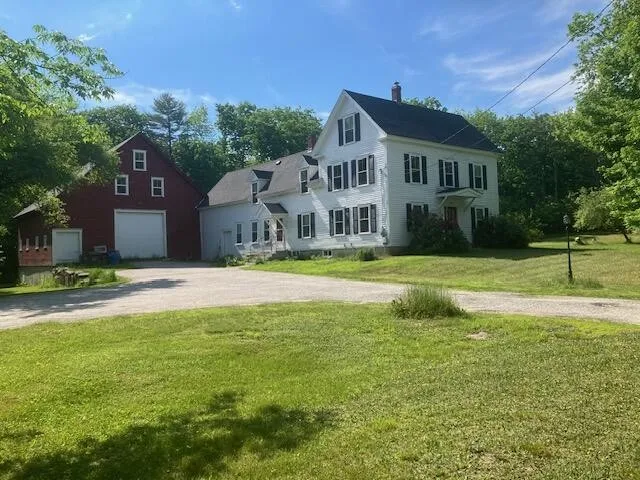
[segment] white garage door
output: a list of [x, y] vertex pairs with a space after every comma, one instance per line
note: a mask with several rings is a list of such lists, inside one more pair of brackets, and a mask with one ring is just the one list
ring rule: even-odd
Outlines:
[[52, 259], [54, 265], [66, 263], [79, 263], [82, 251], [82, 229], [52, 229]]
[[122, 258], [157, 258], [166, 257], [166, 224], [164, 211], [126, 210], [116, 210], [114, 214], [115, 232], [115, 248], [119, 251]]

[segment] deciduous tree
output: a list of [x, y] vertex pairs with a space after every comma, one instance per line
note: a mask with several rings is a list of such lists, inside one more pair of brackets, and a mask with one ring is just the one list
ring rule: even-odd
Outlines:
[[576, 77], [582, 85], [577, 97], [577, 108], [581, 121], [580, 126], [585, 141], [604, 154], [606, 162], [602, 169], [611, 199], [610, 205], [614, 216], [622, 218], [628, 229], [640, 229], [640, 81], [640, 0], [619, 0], [613, 2], [611, 9], [597, 19], [593, 13], [577, 14], [569, 27], [569, 34], [579, 41]]

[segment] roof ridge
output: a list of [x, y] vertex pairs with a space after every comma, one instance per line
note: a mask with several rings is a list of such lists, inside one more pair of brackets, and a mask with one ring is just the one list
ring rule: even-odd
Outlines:
[[392, 104], [406, 107], [410, 107], [420, 109], [427, 110], [444, 114], [453, 115], [464, 118], [464, 116], [460, 114], [452, 112], [436, 109], [428, 107], [421, 105], [416, 105], [404, 102], [400, 102], [399, 104], [392, 100], [385, 98], [375, 96], [358, 92], [347, 90], [344, 91], [350, 95], [354, 94], [359, 96], [368, 97], [376, 100], [381, 101], [387, 102]]

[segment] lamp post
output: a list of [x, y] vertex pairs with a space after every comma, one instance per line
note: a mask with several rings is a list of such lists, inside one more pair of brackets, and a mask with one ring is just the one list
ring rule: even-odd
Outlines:
[[567, 244], [568, 266], [568, 282], [573, 284], [573, 276], [571, 260], [571, 251], [570, 244], [569, 229], [570, 219], [568, 214], [565, 214], [563, 218], [563, 222], [565, 226], [567, 237]]

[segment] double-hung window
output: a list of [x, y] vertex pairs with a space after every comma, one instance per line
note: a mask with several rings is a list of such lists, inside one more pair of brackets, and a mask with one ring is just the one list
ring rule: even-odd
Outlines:
[[263, 238], [264, 242], [269, 242], [270, 240], [270, 221], [268, 220], [264, 220], [263, 229]]
[[343, 185], [343, 166], [342, 164], [338, 164], [333, 166], [333, 190], [341, 190]]
[[165, 197], [164, 181], [164, 177], [151, 177], [151, 192], [153, 197]]
[[257, 195], [258, 191], [258, 184], [257, 182], [253, 182], [251, 185], [251, 195], [252, 203], [258, 203]]
[[359, 233], [370, 233], [370, 206], [362, 206], [358, 208], [359, 212]]
[[348, 116], [343, 119], [344, 131], [344, 143], [347, 144], [355, 142], [355, 119], [353, 114]]
[[308, 193], [309, 189], [308, 188], [308, 170], [306, 169], [302, 169], [304, 170], [300, 170], [299, 174], [300, 188], [300, 192], [303, 194]]
[[308, 213], [306, 214], [302, 214], [302, 238], [311, 238], [311, 215], [312, 214]]
[[236, 226], [236, 245], [239, 245], [243, 243], [242, 232], [242, 223], [237, 223]]
[[146, 171], [147, 167], [146, 150], [133, 150], [133, 171]]
[[129, 179], [128, 175], [118, 175], [115, 180], [115, 195], [129, 195]]
[[454, 168], [454, 161], [444, 161], [444, 187], [455, 187]]
[[472, 188], [478, 189], [482, 189], [483, 187], [483, 177], [482, 166], [480, 165], [475, 164], [474, 166], [473, 164], [473, 174], [474, 184]]
[[369, 184], [368, 171], [369, 173], [367, 158], [357, 159], [357, 178], [358, 186], [365, 185]]
[[416, 203], [407, 203], [406, 206], [407, 230], [411, 230], [413, 222], [417, 216], [422, 215], [429, 215], [429, 208], [428, 204]]
[[258, 222], [256, 221], [252, 221], [251, 224], [251, 239], [252, 243], [257, 243], [258, 239]]
[[338, 209], [339, 210], [334, 210], [333, 214], [334, 230], [335, 235], [345, 235], [345, 225], [344, 210]]
[[410, 159], [411, 175], [411, 183], [422, 183], [421, 171], [420, 156], [416, 155], [411, 155]]

